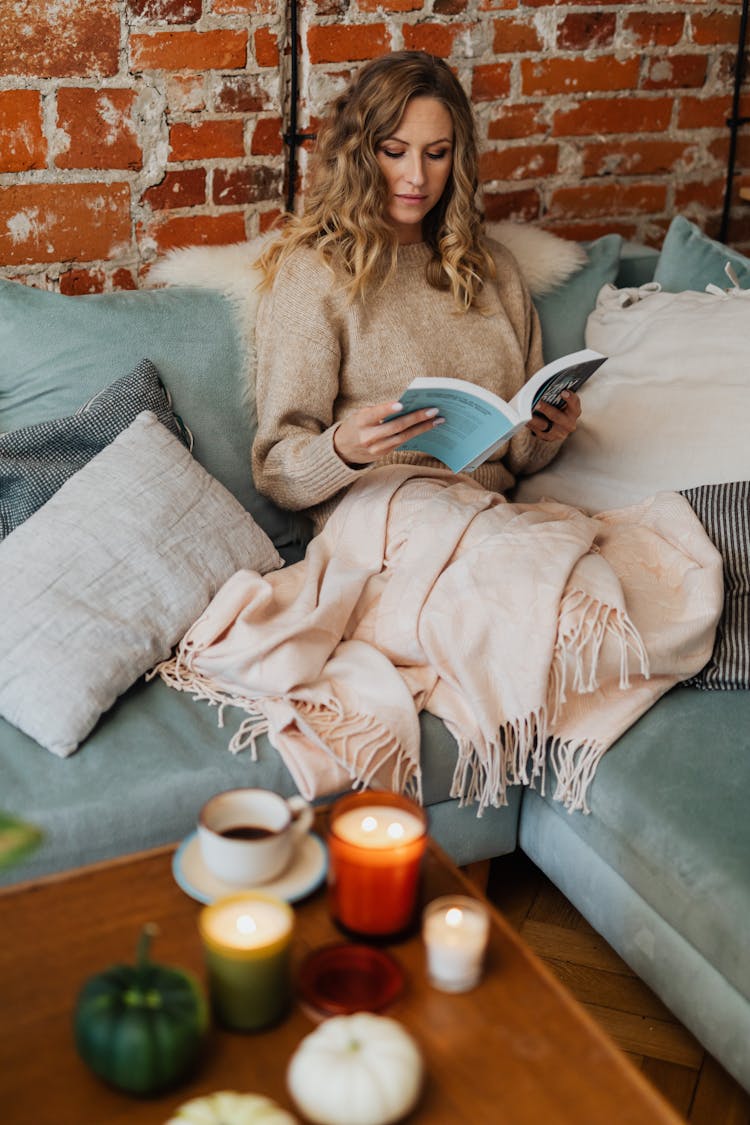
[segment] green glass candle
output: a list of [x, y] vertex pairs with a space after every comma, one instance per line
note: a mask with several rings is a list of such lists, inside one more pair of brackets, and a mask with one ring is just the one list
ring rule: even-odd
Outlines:
[[286, 902], [261, 892], [247, 892], [219, 899], [201, 911], [199, 926], [208, 971], [209, 989], [216, 1018], [226, 1027], [244, 1031], [261, 1029], [277, 1021], [287, 1010], [291, 1001], [290, 951], [294, 922], [294, 913]]

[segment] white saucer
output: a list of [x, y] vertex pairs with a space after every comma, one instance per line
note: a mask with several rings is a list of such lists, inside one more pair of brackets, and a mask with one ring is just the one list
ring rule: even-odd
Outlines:
[[184, 892], [201, 903], [208, 904], [220, 897], [239, 893], [243, 890], [257, 889], [291, 902], [300, 900], [317, 888], [326, 875], [328, 863], [327, 850], [322, 840], [314, 833], [308, 833], [300, 843], [288, 867], [276, 878], [255, 888], [239, 886], [221, 881], [204, 864], [196, 831], [185, 838], [173, 856], [172, 867], [174, 878]]

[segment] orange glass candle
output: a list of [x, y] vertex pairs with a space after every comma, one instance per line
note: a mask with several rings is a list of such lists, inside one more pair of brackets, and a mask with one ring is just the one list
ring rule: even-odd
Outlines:
[[427, 837], [427, 819], [423, 809], [411, 800], [396, 794], [364, 792], [350, 795], [339, 800], [332, 809], [328, 837], [329, 861], [328, 883], [331, 914], [342, 927], [356, 934], [371, 936], [389, 936], [407, 929], [413, 921], [417, 902], [421, 864]]

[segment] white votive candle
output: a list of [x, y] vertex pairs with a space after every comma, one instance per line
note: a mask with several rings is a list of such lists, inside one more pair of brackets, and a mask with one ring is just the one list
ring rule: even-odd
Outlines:
[[444, 896], [429, 903], [423, 914], [423, 938], [426, 950], [428, 976], [432, 985], [442, 991], [461, 992], [475, 987], [481, 977], [483, 962], [489, 934], [489, 914], [479, 901], [466, 896]]

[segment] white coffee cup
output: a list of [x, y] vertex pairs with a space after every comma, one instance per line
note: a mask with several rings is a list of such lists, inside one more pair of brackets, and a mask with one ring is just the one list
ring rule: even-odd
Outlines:
[[198, 822], [198, 836], [203, 862], [217, 879], [238, 886], [251, 887], [271, 881], [288, 866], [301, 839], [310, 829], [313, 818], [313, 809], [301, 796], [286, 799], [273, 791], [256, 788], [244, 788], [220, 792], [208, 800], [201, 809]]

